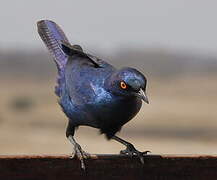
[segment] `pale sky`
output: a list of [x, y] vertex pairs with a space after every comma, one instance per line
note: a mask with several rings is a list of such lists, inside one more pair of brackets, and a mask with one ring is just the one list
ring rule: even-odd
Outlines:
[[209, 52], [217, 54], [217, 24], [216, 20], [217, 14], [217, 1], [213, 0], [165, 0], [161, 1], [151, 0], [83, 0], [72, 0], [19, 0], [15, 1], [9, 0], [1, 0], [0, 11], [0, 16], [1, 26], [0, 48], [18, 48], [22, 49], [35, 48], [44, 48], [36, 30], [36, 22], [41, 19], [50, 19], [56, 22], [62, 27], [72, 43], [80, 44], [86, 48], [95, 46], [105, 50], [113, 49], [120, 46], [153, 47], [158, 47], [201, 52], [205, 53]]

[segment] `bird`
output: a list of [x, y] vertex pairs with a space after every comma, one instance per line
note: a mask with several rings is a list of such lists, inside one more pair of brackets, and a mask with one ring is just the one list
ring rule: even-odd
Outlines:
[[144, 163], [143, 157], [150, 151], [140, 152], [132, 144], [117, 136], [116, 133], [120, 131], [123, 125], [130, 121], [139, 111], [142, 105], [142, 101], [149, 103], [146, 91], [147, 83], [146, 76], [134, 68], [129, 67], [125, 67], [118, 69], [100, 58], [99, 58], [84, 51], [80, 45], [72, 45], [59, 25], [50, 20], [41, 20], [37, 22], [38, 33], [45, 44], [53, 58], [58, 70], [57, 80], [55, 88], [55, 93], [58, 97], [58, 102], [62, 109], [68, 119], [68, 124], [66, 130], [66, 136], [73, 146], [74, 147], [74, 151], [73, 155], [79, 159], [81, 163], [81, 168], [85, 170], [85, 165], [84, 160], [89, 157], [89, 154], [85, 152], [77, 142], [74, 137], [75, 132], [79, 126], [88, 126], [99, 129], [100, 133], [105, 135], [108, 140], [112, 139], [126, 146], [125, 150], [120, 151], [120, 153], [131, 156], [136, 155], [140, 158], [141, 162]]

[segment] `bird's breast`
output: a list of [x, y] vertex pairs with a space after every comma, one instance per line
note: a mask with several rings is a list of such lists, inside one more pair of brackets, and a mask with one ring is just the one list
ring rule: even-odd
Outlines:
[[99, 88], [94, 92], [96, 93], [96, 97], [94, 103], [89, 105], [89, 108], [93, 115], [95, 117], [100, 128], [103, 129], [117, 128], [117, 129], [126, 123], [130, 120], [137, 114], [141, 107], [142, 102], [139, 98], [133, 97], [127, 98], [115, 96], [111, 94], [104, 89], [103, 88]]

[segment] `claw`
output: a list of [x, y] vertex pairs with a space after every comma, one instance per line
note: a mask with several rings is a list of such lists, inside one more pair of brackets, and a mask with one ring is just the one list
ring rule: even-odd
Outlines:
[[142, 164], [144, 164], [144, 156], [148, 154], [149, 153], [151, 152], [149, 151], [141, 152], [136, 149], [133, 145], [129, 143], [126, 147], [126, 149], [121, 151], [120, 150], [120, 154], [130, 155], [128, 156], [132, 157], [133, 155], [137, 155], [139, 158]]

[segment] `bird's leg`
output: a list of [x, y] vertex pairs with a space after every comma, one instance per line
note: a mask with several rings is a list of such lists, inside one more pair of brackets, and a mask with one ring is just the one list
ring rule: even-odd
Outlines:
[[126, 149], [121, 151], [120, 150], [120, 154], [124, 154], [128, 155], [132, 157], [133, 155], [137, 155], [140, 159], [141, 163], [144, 164], [144, 155], [148, 155], [146, 154], [150, 152], [150, 151], [141, 152], [136, 149], [133, 145], [133, 144], [130, 143], [116, 136], [114, 136], [111, 138], [117, 141], [126, 146]]
[[83, 151], [81, 147], [75, 140], [73, 136], [69, 135], [68, 138], [68, 139], [74, 147], [74, 153], [72, 153], [72, 158], [76, 156], [81, 162], [81, 168], [85, 170], [85, 166], [84, 159], [87, 159], [90, 155], [84, 151]]
[[72, 158], [76, 156], [80, 161], [81, 163], [81, 167], [84, 171], [85, 170], [85, 166], [84, 159], [88, 159], [86, 158], [90, 157], [90, 155], [84, 151], [83, 151], [81, 147], [75, 140], [73, 136], [74, 136], [74, 131], [75, 129], [72, 125], [71, 127], [69, 122], [66, 133], [66, 135], [71, 144], [73, 145], [74, 151], [72, 154]]

